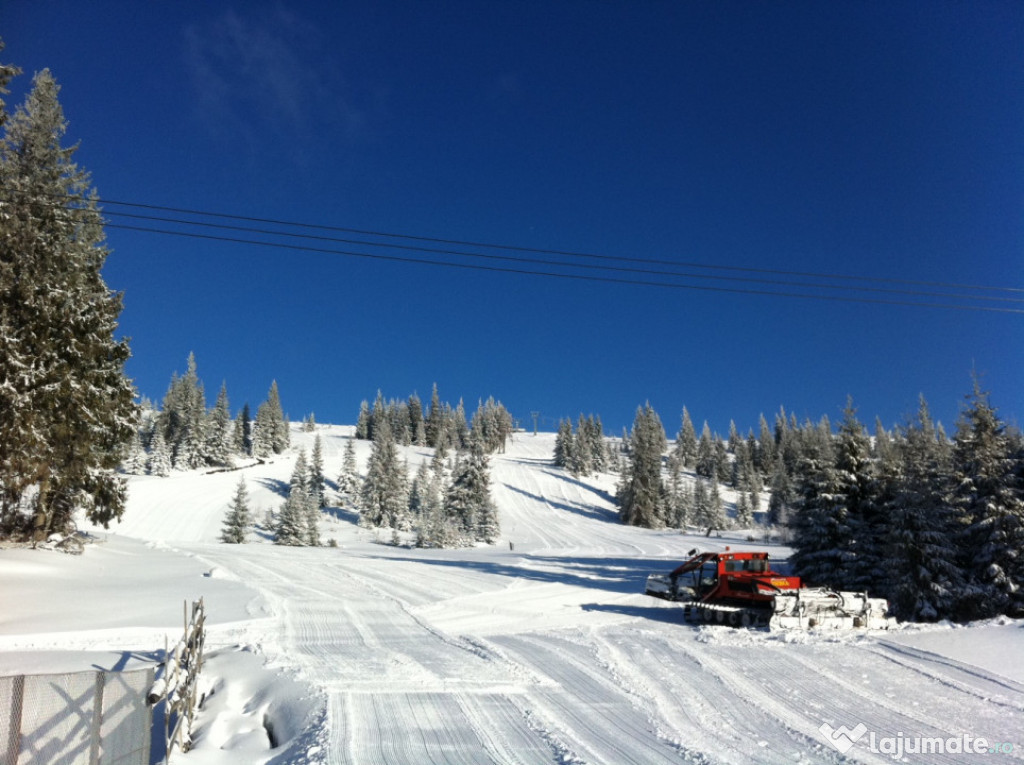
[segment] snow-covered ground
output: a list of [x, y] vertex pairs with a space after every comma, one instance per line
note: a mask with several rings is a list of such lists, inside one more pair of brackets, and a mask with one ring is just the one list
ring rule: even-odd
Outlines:
[[[298, 447], [311, 448], [313, 435], [295, 431], [292, 451], [269, 463], [234, 472], [133, 478], [125, 522], [98, 536], [82, 555], [0, 548], [0, 673], [132, 666], [153, 661], [181, 632], [183, 600], [205, 597], [211, 654], [202, 680], [209, 694], [196, 729], [197, 748], [173, 760], [185, 763], [744, 763], [893, 762], [893, 754], [925, 745], [928, 754], [902, 754], [906, 762], [1024, 761], [1024, 623], [1005, 620], [966, 627], [935, 625], [868, 633], [772, 633], [686, 625], [679, 607], [641, 595], [647, 572], [668, 569], [690, 549], [754, 548], [785, 557], [787, 550], [742, 541], [623, 527], [615, 518], [612, 475], [577, 480], [550, 465], [553, 435], [518, 434], [506, 453], [492, 457], [492, 490], [501, 515], [502, 539], [495, 546], [433, 551], [387, 545], [391, 536], [358, 528], [352, 512], [325, 513], [320, 534], [338, 547], [279, 548], [255, 533], [251, 545], [219, 544], [222, 520], [240, 475], [245, 476], [257, 515], [281, 503]], [[322, 426], [327, 476], [337, 476], [349, 428]], [[412, 471], [430, 450], [406, 449]], [[827, 724], [846, 751], [844, 755], [820, 729]], [[370, 444], [356, 442], [364, 466]], [[972, 752], [978, 738], [986, 739], [985, 753]]]

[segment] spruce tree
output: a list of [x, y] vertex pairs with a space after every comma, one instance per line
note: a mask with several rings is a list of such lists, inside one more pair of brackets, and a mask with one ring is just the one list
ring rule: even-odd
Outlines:
[[713, 437], [710, 427], [706, 421], [703, 426], [701, 436], [697, 445], [695, 470], [698, 475], [709, 478], [717, 472], [718, 460], [716, 454], [715, 437]]
[[172, 462], [169, 449], [166, 444], [162, 431], [158, 430], [155, 435], [147, 464], [147, 469], [150, 474], [162, 477], [170, 476], [172, 468]]
[[[136, 431], [139, 412], [124, 366], [130, 354], [127, 341], [114, 339], [122, 298], [108, 288], [100, 274], [106, 257], [103, 223], [89, 175], [71, 161], [75, 149], [61, 146], [67, 126], [58, 98], [59, 89], [49, 70], [37, 74], [25, 103], [5, 124], [0, 146], [0, 288], [0, 462], [0, 531], [23, 533], [28, 525], [21, 515], [24, 498], [29, 497], [32, 532], [36, 539], [71, 530], [75, 509], [84, 509], [87, 519], [105, 526], [121, 517], [126, 502], [125, 480], [117, 474], [123, 450]], [[0, 70], [0, 92], [16, 70], [4, 66]]]
[[436, 383], [434, 383], [432, 389], [430, 407], [425, 424], [426, 442], [428, 446], [436, 448], [440, 439], [444, 437], [443, 412]]
[[975, 590], [966, 594], [960, 609], [964, 618], [982, 618], [999, 614], [1024, 615], [1024, 502], [1019, 481], [1019, 465], [1015, 460], [1014, 445], [989, 401], [989, 393], [982, 391], [977, 377], [954, 436], [953, 469], [955, 488], [952, 499], [961, 523], [966, 526], [962, 536], [963, 561]]
[[226, 383], [222, 383], [215, 406], [208, 418], [206, 432], [206, 446], [205, 451], [207, 460], [210, 464], [228, 467], [232, 466], [233, 439], [232, 424], [226, 387]]
[[175, 373], [165, 396], [159, 419], [159, 426], [163, 431], [166, 442], [170, 450], [173, 464], [176, 469], [185, 470], [197, 468], [207, 462], [207, 418], [204, 389], [198, 375], [194, 353], [189, 353], [186, 374], [180, 378]]
[[638, 408], [630, 438], [632, 449], [628, 480], [624, 481], [620, 504], [620, 518], [624, 524], [654, 528], [665, 526], [666, 512], [665, 500], [666, 492], [661, 476], [662, 456], [667, 444], [663, 427], [658, 416], [649, 403], [642, 408]]
[[822, 429], [811, 426], [803, 430], [805, 440], [797, 466], [795, 510], [791, 522], [793, 555], [791, 559], [796, 573], [812, 584], [836, 585], [843, 571], [847, 552], [850, 548], [850, 530], [842, 481], [836, 470], [833, 447], [830, 438], [822, 438]]
[[233, 447], [235, 451], [245, 456], [252, 456], [253, 451], [252, 446], [252, 429], [253, 425], [250, 410], [249, 404], [245, 403], [235, 421], [233, 429]]
[[349, 504], [353, 503], [358, 497], [361, 481], [359, 476], [353, 439], [346, 439], [346, 443], [343, 453], [343, 459], [342, 470], [337, 480], [340, 502]]
[[878, 571], [882, 554], [881, 546], [884, 536], [882, 512], [877, 503], [874, 491], [874, 468], [869, 440], [863, 427], [857, 418], [851, 397], [849, 398], [835, 443], [835, 469], [838, 482], [837, 495], [845, 506], [846, 540], [842, 552], [842, 565], [833, 584], [848, 589], [863, 591], [871, 589]]
[[426, 445], [426, 432], [423, 412], [422, 403], [417, 394], [413, 393], [409, 398], [408, 403], [409, 430], [412, 436], [412, 441], [413, 445], [421, 446]]
[[363, 400], [360, 405], [355, 433], [355, 438], [362, 440], [369, 440], [370, 436], [370, 426], [371, 416], [368, 401]]
[[408, 499], [407, 477], [399, 456], [387, 419], [382, 417], [380, 422], [374, 425], [374, 443], [360, 495], [361, 524], [372, 527], [387, 527], [396, 528], [399, 522], [407, 517]]
[[948, 497], [950, 486], [950, 450], [947, 441], [938, 437], [925, 400], [921, 395], [917, 419], [907, 427], [903, 437], [887, 445], [886, 459], [881, 460], [878, 495], [885, 515], [885, 561], [880, 567], [884, 574], [876, 584], [875, 590], [889, 599], [891, 611], [901, 619], [931, 621], [954, 617], [957, 605], [966, 590], [956, 543], [958, 529]]
[[147, 460], [147, 456], [143, 446], [141, 435], [137, 431], [131, 440], [124, 461], [124, 471], [131, 475], [142, 475], [146, 473]]
[[682, 412], [682, 424], [676, 442], [675, 451], [683, 468], [693, 468], [696, 464], [698, 442], [696, 432], [688, 411], [685, 405]]
[[296, 546], [319, 544], [317, 524], [320, 509], [314, 506], [309, 484], [309, 466], [305, 451], [300, 449], [290, 480], [288, 496], [278, 515], [275, 543], [283, 545]]
[[573, 448], [573, 441], [572, 426], [570, 421], [566, 419], [560, 419], [558, 428], [555, 440], [553, 462], [558, 467], [568, 468], [570, 459], [570, 455]]
[[310, 496], [314, 504], [318, 509], [326, 506], [324, 466], [322, 442], [319, 433], [315, 438], [309, 469], [308, 483]]
[[249, 499], [244, 477], [239, 480], [234, 498], [230, 504], [221, 535], [222, 541], [226, 543], [238, 544], [246, 542], [247, 531], [251, 521], [251, 511], [249, 505]]
[[489, 467], [485, 444], [480, 437], [473, 437], [471, 441], [469, 450], [458, 459], [445, 498], [445, 515], [458, 531], [465, 542], [480, 541], [491, 543], [495, 541], [500, 531], [497, 513], [490, 491]]
[[272, 453], [280, 454], [287, 448], [290, 442], [289, 426], [282, 410], [276, 379], [271, 385], [267, 400], [258, 407], [253, 432], [253, 455], [257, 457], [266, 457]]

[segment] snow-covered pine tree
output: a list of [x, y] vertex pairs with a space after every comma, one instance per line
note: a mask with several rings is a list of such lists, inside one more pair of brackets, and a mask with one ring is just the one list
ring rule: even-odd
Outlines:
[[722, 524], [719, 512], [713, 504], [712, 499], [709, 480], [698, 476], [693, 487], [693, 524], [700, 529], [705, 529], [706, 536], [710, 536], [714, 530], [722, 528]]
[[471, 438], [470, 448], [457, 462], [445, 499], [445, 513], [467, 541], [483, 541], [491, 544], [497, 539], [500, 529], [497, 513], [490, 491], [489, 464], [485, 445], [480, 437]]
[[339, 499], [342, 504], [351, 504], [356, 501], [359, 493], [361, 482], [358, 470], [353, 439], [346, 439], [346, 443], [343, 453], [342, 470], [337, 480]]
[[572, 449], [573, 443], [573, 438], [571, 422], [564, 418], [559, 421], [559, 424], [555, 439], [553, 461], [554, 465], [560, 467], [567, 468], [569, 461], [569, 455]]
[[225, 520], [221, 536], [221, 540], [226, 543], [238, 544], [245, 543], [249, 525], [252, 521], [252, 515], [249, 503], [249, 497], [244, 477], [241, 477], [237, 486], [236, 492], [230, 504]]
[[416, 472], [410, 484], [408, 496], [409, 504], [409, 510], [414, 526], [419, 527], [419, 520], [422, 514], [425, 503], [425, 497], [430, 481], [430, 472], [429, 463], [422, 462]]
[[469, 444], [469, 438], [470, 434], [463, 400], [460, 398], [459, 402], [452, 416], [450, 423], [450, 430], [454, 445], [456, 449], [466, 449]]
[[797, 464], [795, 483], [796, 503], [790, 526], [793, 533], [792, 545], [794, 552], [791, 558], [796, 573], [812, 584], [836, 584], [843, 571], [846, 553], [850, 548], [850, 530], [842, 481], [836, 470], [834, 453], [831, 438], [822, 438], [822, 427], [809, 426], [804, 432], [801, 456]]
[[206, 463], [206, 439], [207, 417], [204, 388], [198, 376], [194, 352], [188, 355], [186, 375], [180, 377], [175, 373], [165, 396], [159, 419], [159, 426], [162, 430], [175, 468], [182, 470], [194, 469]]
[[421, 446], [426, 444], [426, 433], [422, 403], [415, 391], [409, 398], [407, 404], [408, 408], [409, 426], [413, 445]]
[[233, 435], [232, 422], [230, 414], [226, 383], [222, 383], [215, 406], [207, 418], [205, 452], [207, 461], [213, 465], [231, 467], [233, 463], [232, 456], [233, 450]]
[[291, 491], [279, 512], [276, 520], [274, 544], [289, 546], [302, 546], [306, 544], [307, 530], [306, 510], [307, 500], [304, 490]]
[[146, 467], [148, 459], [142, 441], [140, 433], [137, 430], [129, 444], [123, 465], [125, 472], [131, 475], [142, 475], [146, 473]]
[[249, 404], [245, 403], [235, 420], [232, 429], [232, 447], [235, 452], [244, 456], [252, 456], [252, 421]]
[[437, 383], [433, 383], [432, 389], [430, 407], [425, 424], [426, 442], [428, 446], [436, 448], [440, 438], [444, 437], [444, 415], [439, 397]]
[[696, 432], [688, 411], [684, 405], [682, 413], [682, 424], [676, 440], [675, 452], [680, 463], [683, 468], [694, 468], [696, 464], [698, 443]]
[[170, 476], [172, 468], [172, 462], [170, 452], [161, 430], [157, 430], [153, 440], [152, 446], [147, 463], [147, 469], [150, 474], [162, 477]]
[[848, 398], [847, 404], [835, 443], [835, 468], [838, 481], [836, 496], [844, 504], [847, 530], [846, 543], [842, 551], [843, 562], [837, 579], [831, 584], [856, 591], [874, 590], [876, 579], [886, 579], [888, 574], [880, 571], [884, 533], [882, 512], [875, 500], [873, 486], [875, 478], [870, 443], [863, 426], [857, 418], [852, 398]]
[[396, 527], [397, 523], [406, 516], [408, 506], [407, 487], [408, 480], [387, 420], [382, 416], [379, 423], [375, 423], [373, 449], [368, 463], [366, 476], [363, 481], [360, 494], [361, 524], [370, 527]]
[[677, 452], [673, 451], [668, 458], [667, 514], [666, 523], [670, 528], [684, 529], [690, 520], [692, 508], [692, 495], [690, 491], [689, 482], [683, 475], [682, 466]]
[[589, 415], [584, 426], [588, 435], [587, 439], [590, 446], [590, 460], [593, 472], [601, 472], [607, 469], [606, 453], [604, 441], [603, 425], [599, 416]]
[[[117, 474], [124, 447], [136, 432], [138, 413], [133, 387], [123, 370], [130, 353], [127, 341], [114, 339], [122, 298], [108, 288], [100, 274], [106, 257], [103, 223], [89, 175], [71, 160], [76, 147], [62, 147], [67, 125], [58, 98], [59, 88], [48, 69], [37, 73], [24, 105], [5, 121], [0, 144], [0, 286], [0, 408], [0, 533], [24, 534], [30, 527], [36, 540], [71, 529], [75, 509], [84, 509], [88, 520], [106, 525], [122, 516], [126, 496], [125, 479]], [[16, 72], [15, 67], [0, 67], [0, 91]]]
[[[300, 450], [290, 479], [288, 497], [278, 513], [277, 524], [275, 531], [275, 544], [298, 546], [319, 543], [312, 511], [313, 504], [309, 490], [309, 468], [305, 450]], [[317, 538], [316, 543], [310, 540]], [[319, 507], [315, 513], [319, 515]]]
[[963, 560], [974, 590], [963, 597], [959, 616], [966, 618], [983, 618], [1001, 614], [1024, 617], [1024, 495], [1021, 490], [1016, 450], [985, 391], [975, 376], [972, 390], [954, 436], [953, 459], [954, 490], [952, 500], [960, 521], [966, 527], [962, 537]]
[[757, 459], [755, 465], [761, 474], [765, 479], [773, 473], [777, 455], [776, 446], [773, 433], [763, 413], [759, 416], [759, 427]]
[[581, 412], [578, 418], [570, 469], [574, 476], [589, 476], [593, 470], [593, 454], [594, 448], [591, 438], [591, 431]]
[[950, 450], [947, 440], [938, 438], [925, 398], [921, 395], [917, 419], [907, 427], [902, 437], [887, 444], [885, 460], [880, 460], [878, 499], [885, 517], [884, 558], [881, 567], [885, 574], [877, 583], [874, 591], [888, 598], [892, 612], [901, 619], [931, 621], [954, 617], [957, 605], [965, 591], [964, 575], [960, 567], [955, 516], [949, 501], [950, 479]]
[[440, 452], [436, 451], [431, 463], [430, 477], [421, 499], [422, 507], [416, 527], [416, 546], [432, 548], [454, 546], [458, 536], [446, 516], [444, 506], [444, 498], [447, 492], [446, 473], [443, 458], [438, 458]]
[[624, 524], [654, 528], [665, 526], [666, 513], [665, 500], [666, 492], [662, 478], [662, 456], [668, 443], [660, 419], [648, 402], [637, 410], [630, 438], [632, 450], [628, 479], [623, 482], [620, 503], [620, 518]]
[[314, 504], [318, 509], [326, 506], [325, 483], [322, 438], [317, 434], [315, 438], [309, 467], [308, 484], [308, 490]]
[[715, 449], [715, 439], [707, 422], [705, 421], [697, 447], [695, 470], [697, 474], [705, 478], [709, 478], [716, 473], [717, 465], [717, 459]]
[[289, 422], [283, 411], [277, 381], [273, 380], [269, 389], [266, 404], [271, 416], [272, 430], [271, 448], [273, 452], [279, 454], [284, 452], [290, 444], [290, 429]]
[[362, 440], [369, 440], [370, 436], [370, 427], [371, 415], [368, 401], [363, 400], [360, 405], [355, 432], [355, 438]]
[[253, 456], [260, 457], [267, 457], [272, 453], [277, 454], [281, 453], [290, 445], [289, 424], [282, 411], [277, 383], [275, 379], [270, 386], [267, 400], [258, 406], [253, 431]]
[[785, 463], [782, 459], [777, 459], [771, 479], [771, 494], [768, 507], [768, 524], [773, 525], [788, 525], [795, 498], [792, 481], [786, 470]]

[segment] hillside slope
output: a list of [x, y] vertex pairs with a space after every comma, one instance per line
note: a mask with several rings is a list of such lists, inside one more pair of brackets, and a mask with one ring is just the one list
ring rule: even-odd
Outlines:
[[[460, 763], [661, 763], [890, 762], [884, 741], [920, 736], [943, 740], [968, 735], [1019, 744], [1014, 752], [989, 755], [989, 762], [1024, 760], [1024, 681], [1009, 664], [1024, 648], [1024, 628], [1011, 622], [955, 630], [947, 625], [886, 633], [782, 634], [685, 625], [676, 606], [642, 596], [645, 573], [669, 567], [695, 545], [708, 550], [747, 542], [623, 527], [611, 499], [614, 476], [575, 479], [550, 465], [554, 436], [518, 434], [506, 453], [492, 456], [492, 487], [503, 530], [498, 544], [458, 550], [424, 550], [380, 544], [376, 532], [358, 528], [353, 512], [326, 513], [320, 533], [339, 547], [280, 548], [258, 538], [240, 547], [217, 543], [221, 522], [239, 476], [244, 475], [257, 508], [280, 504], [298, 448], [310, 449], [313, 436], [295, 431], [292, 451], [270, 463], [234, 472], [133, 479], [129, 512], [110, 537], [132, 536], [150, 543], [160, 555], [185, 555], [209, 574], [186, 580], [192, 597], [228, 583], [251, 588], [224, 617], [212, 610], [211, 645], [253, 645], [270, 666], [306, 682], [314, 694], [304, 732], [277, 746], [242, 750], [209, 714], [200, 719], [197, 748], [184, 762]], [[328, 477], [337, 476], [349, 428], [321, 427]], [[842, 755], [818, 729], [823, 725], [853, 728], [861, 722], [871, 732]], [[123, 621], [132, 625], [132, 603], [145, 597], [126, 575]], [[929, 753], [928, 763], [962, 763], [967, 754]], [[412, 471], [430, 450], [407, 448]], [[227, 692], [242, 681], [227, 674], [220, 681]], [[24, 616], [17, 631], [30, 633], [32, 617]], [[371, 446], [358, 442], [361, 466]], [[30, 647], [13, 636], [6, 647]], [[0, 575], [11, 571], [0, 552]]]

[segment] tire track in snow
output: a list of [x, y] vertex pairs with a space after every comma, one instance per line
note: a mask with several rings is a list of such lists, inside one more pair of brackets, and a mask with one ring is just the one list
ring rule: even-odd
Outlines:
[[595, 662], [592, 647], [572, 642], [555, 635], [521, 635], [498, 638], [495, 642], [535, 673], [546, 676], [551, 683], [531, 689], [530, 700], [537, 716], [567, 752], [587, 763], [673, 763], [684, 762], [707, 763], [712, 761], [706, 754], [666, 742], [657, 736], [647, 716], [637, 709], [627, 693]]
[[600, 659], [649, 716], [658, 735], [672, 744], [714, 753], [716, 761], [738, 765], [762, 761], [770, 751], [799, 751], [813, 748], [814, 743], [794, 731], [778, 726], [776, 721], [760, 709], [730, 691], [721, 679], [704, 671], [692, 657], [678, 651], [673, 642], [665, 640], [652, 631], [629, 628], [614, 628], [592, 635]]
[[[811, 741], [824, 741], [817, 728], [825, 722], [837, 728], [842, 725], [852, 728], [861, 722], [879, 738], [904, 736], [945, 739], [972, 733], [991, 707], [962, 693], [953, 695], [931, 685], [922, 686], [909, 670], [895, 674], [852, 644], [787, 644], [776, 646], [748, 642], [741, 646], [717, 645], [713, 643], [679, 644], [738, 695], [756, 701], [782, 724], [799, 731]], [[885, 754], [869, 752], [865, 739], [845, 755], [851, 761], [871, 763], [892, 762]], [[963, 762], [962, 755], [951, 753], [933, 753], [927, 760], [932, 763], [956, 763]], [[907, 688], [914, 688], [914, 700], [904, 697]], [[851, 674], [863, 675], [861, 684], [848, 678]], [[845, 676], [834, 667], [843, 662], [847, 671]], [[826, 748], [821, 753], [833, 758], [837, 753]]]
[[[868, 726], [879, 734], [894, 735], [899, 732], [920, 736], [950, 738], [973, 732], [986, 736], [991, 740], [1012, 740], [1024, 727], [1024, 714], [1008, 705], [994, 708], [995, 700], [973, 687], [959, 682], [953, 683], [939, 671], [924, 671], [904, 665], [886, 665], [875, 660], [876, 651], [872, 647], [865, 651], [860, 645], [842, 644], [808, 657], [803, 651], [794, 653], [788, 657], [805, 668], [808, 673], [815, 672], [852, 696], [860, 697], [871, 709], [880, 727]], [[907, 687], [914, 687], [914, 698], [908, 700], [905, 693]], [[850, 672], [841, 672], [840, 667], [847, 667]], [[1023, 695], [1018, 697], [1018, 703], [1024, 702]]]

